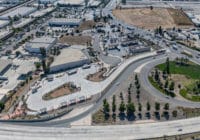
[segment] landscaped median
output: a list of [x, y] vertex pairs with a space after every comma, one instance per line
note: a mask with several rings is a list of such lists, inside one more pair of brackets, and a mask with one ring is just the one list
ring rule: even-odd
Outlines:
[[79, 89], [81, 88], [76, 87], [76, 85], [73, 85], [75, 84], [68, 82], [70, 83], [67, 83], [63, 85], [48, 93], [44, 95], [43, 94], [43, 98], [42, 96], [43, 100], [49, 100], [57, 98], [63, 96], [68, 95], [74, 93], [81, 90]]
[[168, 58], [165, 63], [157, 65], [152, 69], [151, 73], [148, 78], [151, 84], [157, 89], [161, 92], [167, 95], [174, 97], [179, 94], [184, 98], [188, 100], [197, 102], [200, 101], [200, 66], [190, 61], [186, 58], [176, 58], [175, 60], [171, 61], [170, 62]]

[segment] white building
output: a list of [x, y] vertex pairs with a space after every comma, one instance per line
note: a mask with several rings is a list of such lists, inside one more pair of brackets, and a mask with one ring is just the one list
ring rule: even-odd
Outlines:
[[27, 43], [26, 42], [25, 49], [26, 50], [31, 53], [40, 53], [40, 49], [43, 48], [47, 49], [45, 50], [47, 51], [56, 44], [57, 40], [56, 38], [48, 37], [43, 37], [39, 38], [36, 38], [31, 41]]
[[12, 64], [11, 61], [2, 59], [0, 59], [0, 75], [2, 75], [10, 68]]
[[20, 7], [12, 11], [0, 16], [0, 19], [3, 20], [9, 20], [9, 17], [13, 18], [13, 17], [17, 16], [21, 16], [22, 17], [27, 16], [32, 13], [38, 10], [36, 9], [38, 8], [30, 7]]
[[84, 6], [85, 5], [84, 0], [59, 0], [58, 3], [58, 5], [63, 6]]
[[64, 26], [70, 26], [68, 27], [79, 26], [81, 24], [82, 20], [83, 19], [69, 18], [53, 18], [53, 19], [49, 21], [49, 26], [59, 27]]
[[5, 20], [0, 20], [0, 28], [2, 28], [8, 25], [9, 23], [9, 21]]
[[58, 0], [38, 0], [38, 3], [41, 4], [51, 4], [57, 1]]
[[56, 72], [69, 69], [82, 66], [85, 64], [91, 63], [90, 62], [90, 60], [88, 58], [81, 50], [77, 49], [69, 48], [67, 48], [62, 50], [60, 55], [56, 57], [54, 61], [51, 65], [50, 68], [50, 72]]

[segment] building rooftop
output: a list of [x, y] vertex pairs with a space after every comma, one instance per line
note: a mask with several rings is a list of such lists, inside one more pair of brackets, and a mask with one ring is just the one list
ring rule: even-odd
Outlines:
[[70, 22], [77, 23], [81, 22], [82, 19], [74, 18], [54, 18], [49, 21], [51, 22], [56, 22], [63, 23]]
[[9, 65], [11, 64], [11, 61], [3, 59], [0, 59], [0, 73]]
[[20, 7], [12, 11], [1, 16], [1, 17], [6, 18], [10, 17], [8, 16], [13, 17], [19, 15], [24, 16], [28, 13], [30, 13], [37, 10], [35, 9], [37, 8], [31, 7]]
[[60, 65], [67, 63], [73, 62], [85, 59], [87, 59], [86, 55], [80, 50], [79, 49], [67, 48], [66, 49], [62, 49], [61, 52], [61, 54], [55, 58], [55, 59], [51, 66], [55, 66]]
[[84, 2], [84, 0], [61, 0], [57, 3], [61, 4], [65, 4], [76, 5], [82, 5]]
[[5, 20], [0, 20], [0, 27], [4, 27], [2, 26], [9, 24], [9, 21]]
[[51, 37], [47, 36], [43, 36], [45, 37], [35, 38], [34, 39], [29, 42], [31, 43], [45, 43], [50, 44], [54, 42], [56, 38]]
[[26, 44], [31, 46], [31, 48], [39, 48], [44, 47], [45, 48], [49, 47], [49, 45], [54, 43], [56, 40], [56, 38], [48, 37], [43, 37], [39, 38], [36, 38]]

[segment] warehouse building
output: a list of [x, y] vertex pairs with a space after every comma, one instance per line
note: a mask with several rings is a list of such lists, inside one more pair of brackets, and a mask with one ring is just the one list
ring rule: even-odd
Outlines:
[[37, 11], [37, 9], [33, 7], [20, 7], [12, 11], [0, 16], [0, 19], [3, 20], [9, 20], [9, 18], [14, 18], [16, 16], [21, 16], [22, 17], [27, 16], [32, 13], [36, 11]]
[[90, 60], [88, 58], [81, 50], [77, 49], [69, 48], [65, 48], [67, 49], [63, 49], [60, 55], [56, 57], [54, 61], [51, 65], [50, 68], [50, 72], [57, 72], [70, 69], [73, 68], [83, 66], [85, 64], [91, 63], [90, 62]]
[[46, 52], [47, 51], [56, 44], [57, 40], [56, 38], [48, 37], [43, 37], [39, 38], [36, 38], [31, 41], [27, 43], [26, 42], [25, 49], [26, 50], [31, 53], [40, 53], [41, 48], [45, 48]]
[[51, 4], [57, 1], [55, 0], [38, 0], [38, 3], [41, 4]]
[[84, 6], [85, 5], [84, 0], [59, 0], [58, 2], [58, 6], [66, 7], [70, 6], [81, 7], [79, 6]]
[[4, 75], [4, 73], [6, 73], [12, 65], [11, 61], [2, 59], [0, 59], [0, 76]]
[[60, 27], [65, 26], [70, 27], [79, 26], [81, 23], [82, 19], [70, 18], [69, 19], [65, 18], [55, 18], [49, 21], [49, 26], [56, 27]]
[[151, 51], [151, 48], [150, 47], [140, 46], [130, 46], [129, 49], [130, 53], [135, 54], [140, 53], [147, 52]]

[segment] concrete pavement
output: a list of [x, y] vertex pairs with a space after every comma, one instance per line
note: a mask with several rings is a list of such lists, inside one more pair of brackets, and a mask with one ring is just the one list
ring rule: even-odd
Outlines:
[[154, 123], [135, 124], [129, 125], [119, 125], [97, 126], [75, 126], [70, 128], [42, 127], [21, 126], [19, 126], [3, 124], [0, 125], [0, 139], [3, 140], [42, 140], [46, 139], [51, 140], [62, 140], [66, 139], [75, 140], [103, 140], [101, 139], [108, 140], [118, 140], [139, 139], [156, 138], [166, 136], [170, 136], [200, 132], [200, 117], [188, 119]]
[[[74, 99], [78, 100], [81, 96], [91, 97], [90, 96], [100, 93], [110, 85], [128, 66], [136, 61], [138, 61], [142, 59], [154, 56], [157, 53], [153, 52], [148, 52], [150, 53], [145, 53], [131, 58], [125, 61], [120, 65], [119, 65], [117, 70], [112, 73], [108, 78], [103, 81], [99, 82], [92, 82], [85, 79], [85, 78], [89, 73], [93, 73], [96, 72], [96, 69], [93, 65], [91, 71], [90, 69], [86, 70], [82, 70], [80, 69], [77, 74], [69, 76], [65, 74], [65, 75], [59, 78], [57, 78], [53, 81], [52, 82], [48, 82], [43, 80], [41, 88], [39, 88], [37, 92], [33, 94], [32, 94], [31, 90], [29, 93], [29, 97], [27, 101], [27, 104], [30, 109], [38, 111], [43, 108], [47, 108], [47, 110], [50, 110], [54, 108], [59, 107], [60, 103], [64, 102], [65, 101], [69, 103], [70, 103], [70, 100]], [[81, 91], [65, 96], [58, 98], [46, 101], [43, 100], [42, 97], [45, 94], [51, 91], [67, 82], [74, 82], [76, 85], [81, 86]]]

